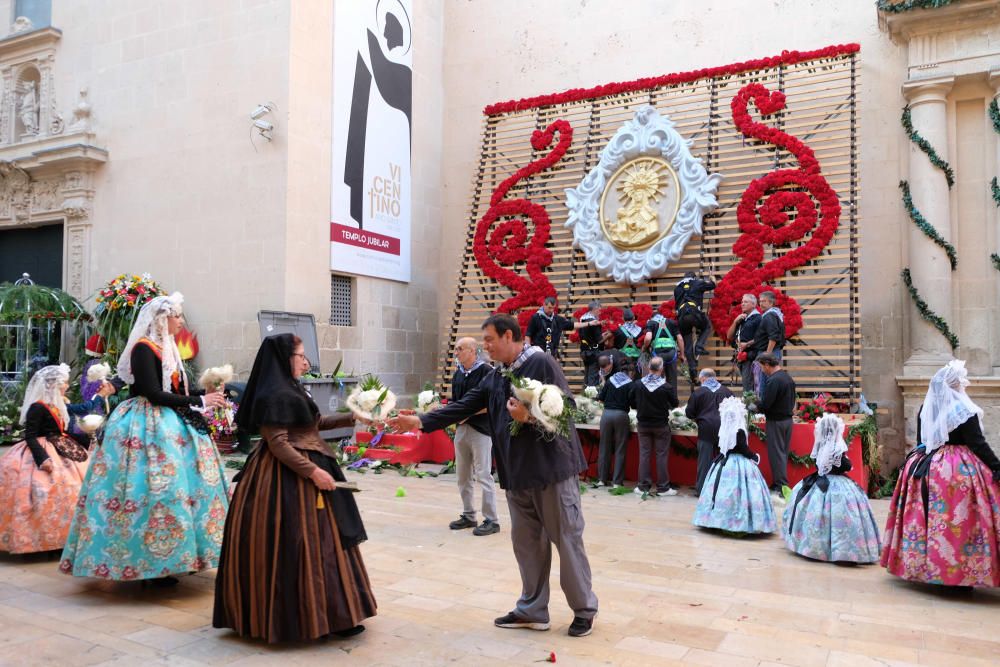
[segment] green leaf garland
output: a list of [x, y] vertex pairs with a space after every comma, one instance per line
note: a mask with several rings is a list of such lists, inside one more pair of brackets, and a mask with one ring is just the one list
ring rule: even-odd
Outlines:
[[991, 182], [991, 191], [992, 197], [997, 207], [1000, 207], [1000, 185], [998, 185], [998, 181], [997, 177], [994, 177]]
[[959, 340], [956, 334], [951, 331], [946, 321], [941, 317], [933, 312], [928, 305], [922, 298], [913, 284], [909, 268], [904, 268], [900, 274], [921, 317], [933, 325], [948, 340], [952, 350], [958, 348], [959, 344]]
[[989, 115], [995, 132], [1000, 134], [1000, 107], [996, 98], [994, 98], [989, 105], [988, 108]]
[[1000, 256], [996, 253], [992, 253], [990, 256], [993, 266], [1000, 272]]
[[876, 4], [878, 11], [889, 13], [900, 13], [916, 9], [931, 9], [944, 7], [951, 4], [955, 0], [904, 0], [901, 2], [894, 2], [891, 0], [878, 0]]
[[957, 254], [955, 248], [939, 234], [935, 227], [929, 223], [915, 207], [912, 200], [909, 184], [904, 180], [899, 182], [899, 187], [902, 192], [902, 200], [909, 216], [912, 222], [929, 238], [946, 252], [953, 272], [957, 266]]
[[926, 154], [933, 165], [944, 172], [949, 189], [954, 186], [954, 172], [951, 166], [937, 154], [935, 150], [926, 139], [919, 134], [912, 125], [911, 110], [908, 104], [903, 109], [901, 120], [903, 127], [911, 141], [921, 149]]

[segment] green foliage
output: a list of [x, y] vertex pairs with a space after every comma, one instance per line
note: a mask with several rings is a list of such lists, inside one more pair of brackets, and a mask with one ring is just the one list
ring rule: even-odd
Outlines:
[[995, 176], [991, 181], [991, 195], [997, 207], [1000, 207], [1000, 184], [998, 184], [998, 180]]
[[944, 7], [951, 4], [955, 0], [904, 0], [900, 1], [888, 0], [877, 0], [876, 6], [878, 11], [889, 13], [900, 13], [910, 11], [916, 9], [932, 9]]
[[629, 494], [631, 492], [628, 488], [624, 486], [613, 487], [608, 489], [608, 493], [614, 496], [620, 496]]
[[873, 478], [879, 475], [881, 467], [880, 448], [878, 441], [878, 425], [876, 416], [872, 414], [866, 416], [864, 420], [850, 427], [847, 438], [849, 442], [856, 436], [860, 437], [862, 448], [862, 456], [864, 464], [868, 467], [870, 473]]
[[993, 128], [996, 133], [1000, 134], [1000, 106], [998, 106], [998, 101], [994, 98], [988, 106], [988, 112]]
[[908, 182], [904, 180], [899, 182], [899, 187], [902, 192], [902, 198], [904, 205], [911, 220], [923, 233], [946, 252], [953, 272], [957, 266], [957, 254], [954, 246], [944, 239], [939, 233], [922, 215], [916, 208], [912, 201], [911, 193]]
[[911, 141], [927, 155], [932, 165], [939, 169], [944, 173], [949, 189], [954, 186], [954, 172], [951, 166], [943, 159], [939, 156], [929, 142], [916, 131], [912, 124], [911, 111], [908, 104], [903, 109], [901, 120], [903, 127]]
[[996, 253], [992, 253], [990, 256], [993, 266], [1000, 272], [1000, 256]]
[[956, 349], [959, 345], [959, 340], [956, 334], [951, 331], [946, 321], [930, 309], [928, 305], [920, 296], [913, 284], [909, 269], [905, 268], [900, 274], [921, 317], [933, 325], [948, 340], [952, 350]]

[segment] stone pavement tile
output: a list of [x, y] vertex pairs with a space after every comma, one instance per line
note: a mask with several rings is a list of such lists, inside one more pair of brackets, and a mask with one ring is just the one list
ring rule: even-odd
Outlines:
[[211, 624], [210, 618], [204, 615], [196, 614], [170, 609], [165, 609], [149, 613], [140, 613], [138, 617], [150, 624], [163, 627], [182, 632], [186, 632], [199, 629]]
[[894, 660], [888, 660], [881, 658], [873, 658], [857, 653], [853, 653], [842, 651], [832, 651], [826, 667], [915, 667], [920, 663]]
[[760, 637], [729, 633], [718, 646], [718, 652], [748, 658], [755, 658], [759, 660], [770, 660], [787, 664], [800, 665], [804, 667], [825, 667], [829, 654], [829, 650], [815, 646], [786, 641], [777, 641], [772, 637]]
[[57, 664], [61, 666], [72, 667], [98, 664], [114, 658], [120, 654], [111, 649], [78, 639], [58, 634], [53, 634], [46, 637], [32, 640], [29, 646], [25, 646], [23, 650], [6, 650], [2, 659], [4, 664], [8, 666]]
[[724, 654], [695, 648], [687, 652], [683, 657], [684, 662], [691, 665], [698, 665], [706, 667], [756, 667], [759, 661], [755, 658], [743, 658], [732, 655]]
[[392, 606], [405, 606], [430, 612], [437, 612], [454, 606], [454, 601], [415, 595], [408, 595], [392, 602]]
[[20, 594], [9, 598], [3, 601], [3, 605], [29, 611], [33, 611], [37, 612], [65, 605], [65, 603], [62, 599], [27, 591], [25, 591]]
[[689, 650], [687, 647], [677, 644], [659, 641], [643, 637], [626, 637], [617, 643], [614, 648], [617, 650], [634, 652], [661, 658], [674, 659], [681, 659]]
[[39, 627], [20, 621], [16, 621], [9, 618], [0, 617], [0, 659], [4, 655], [10, 655], [25, 649], [21, 648], [15, 648], [16, 645], [49, 636], [50, 632], [44, 628]]
[[662, 622], [654, 619], [642, 619], [629, 624], [626, 629], [628, 634], [654, 638], [657, 640], [710, 651], [714, 650], [725, 636], [725, 632], [691, 623]]
[[172, 651], [180, 647], [199, 640], [198, 636], [153, 625], [142, 630], [124, 635], [124, 639], [163, 651]]
[[996, 667], [998, 661], [990, 659], [985, 659], [964, 654], [949, 653], [929, 650], [920, 650], [918, 664], [923, 665], [929, 665], [935, 667], [953, 667], [957, 666], [966, 667]]
[[136, 617], [117, 614], [109, 614], [107, 615], [94, 617], [84, 620], [78, 622], [80, 627], [92, 629], [104, 633], [120, 637], [130, 634], [152, 627], [150, 624]]
[[172, 654], [209, 665], [227, 664], [246, 657], [264, 654], [258, 642], [243, 641], [238, 638], [228, 640], [208, 639], [201, 639], [173, 650]]

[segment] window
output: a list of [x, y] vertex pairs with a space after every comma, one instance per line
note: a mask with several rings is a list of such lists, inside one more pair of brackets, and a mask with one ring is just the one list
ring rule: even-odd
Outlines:
[[19, 17], [27, 17], [31, 22], [32, 28], [37, 29], [47, 27], [51, 25], [51, 0], [15, 0], [14, 7], [14, 15], [12, 20], [16, 20]]
[[331, 308], [330, 325], [353, 326], [352, 314], [353, 310], [353, 279], [348, 276], [335, 275], [331, 276]]

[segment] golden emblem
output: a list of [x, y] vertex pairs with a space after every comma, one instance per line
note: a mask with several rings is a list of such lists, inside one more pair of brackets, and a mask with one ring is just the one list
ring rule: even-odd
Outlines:
[[638, 157], [622, 165], [608, 181], [601, 198], [599, 216], [604, 234], [613, 245], [621, 249], [640, 250], [647, 248], [669, 232], [677, 215], [680, 201], [679, 183], [676, 174], [668, 162], [659, 157]]

